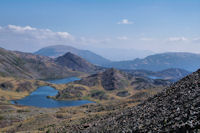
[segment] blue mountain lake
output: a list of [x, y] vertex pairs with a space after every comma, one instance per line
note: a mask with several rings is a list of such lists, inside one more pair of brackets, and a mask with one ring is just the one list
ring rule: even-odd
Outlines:
[[[55, 108], [59, 107], [74, 106], [79, 106], [84, 104], [93, 103], [95, 103], [94, 102], [86, 100], [74, 100], [70, 101], [66, 100], [67, 101], [61, 100], [63, 101], [58, 100], [54, 100], [54, 99], [47, 98], [47, 96], [55, 96], [58, 92], [59, 91], [49, 86], [43, 86], [38, 88], [34, 91], [28, 96], [19, 100], [15, 100], [11, 101], [11, 103], [16, 104], [30, 106], [40, 107], [45, 108]], [[74, 77], [70, 77], [72, 78], [67, 78], [56, 80], [47, 81], [49, 82], [57, 84], [62, 84], [72, 82], [76, 80], [80, 80], [81, 79]]]

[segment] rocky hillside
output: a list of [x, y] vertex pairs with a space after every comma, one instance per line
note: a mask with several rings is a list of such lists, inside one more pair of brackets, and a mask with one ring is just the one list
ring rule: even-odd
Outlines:
[[101, 68], [99, 67], [98, 69], [98, 67], [90, 63], [78, 56], [69, 52], [67, 53], [66, 54], [55, 59], [55, 62], [62, 66], [72, 69], [74, 71], [88, 72], [95, 72], [99, 69]]
[[55, 78], [59, 78], [71, 76], [75, 76], [80, 74], [79, 72], [75, 72], [70, 69], [66, 67], [61, 66], [57, 64], [50, 58], [42, 56], [30, 54], [31, 53], [26, 53], [9, 51], [4, 49], [0, 48], [0, 76], [8, 76], [25, 78], [42, 79]]
[[200, 68], [200, 61], [199, 63], [200, 58], [200, 54], [187, 53], [181, 52], [168, 52], [170, 53], [165, 53], [150, 55], [143, 59], [137, 59], [133, 60], [125, 61], [112, 62], [104, 66], [110, 67], [114, 67], [120, 69], [143, 69], [153, 71], [161, 71], [165, 69], [174, 68], [178, 68], [185, 69], [185, 70], [193, 72]]
[[[162, 89], [165, 86], [169, 85], [170, 83], [169, 81], [157, 79], [155, 80], [147, 78], [141, 77], [134, 77], [131, 75], [121, 71], [112, 68], [104, 71], [105, 72], [100, 72], [84, 78], [82, 80], [73, 82], [74, 83], [67, 84], [66, 89], [61, 90], [57, 96], [55, 97], [58, 99], [76, 99], [89, 98], [102, 100], [123, 99], [130, 98], [128, 99], [135, 98], [137, 94], [135, 93], [139, 92], [137, 93], [145, 92], [141, 95], [146, 96], [150, 93], [154, 94], [153, 93], [158, 91]], [[152, 90], [150, 89], [154, 89], [154, 91]]]
[[44, 56], [48, 56], [54, 58], [58, 58], [56, 57], [62, 56], [67, 53], [70, 52], [76, 55], [77, 55], [93, 64], [98, 65], [106, 64], [110, 62], [109, 60], [102, 57], [90, 51], [86, 50], [81, 50], [70, 46], [62, 45], [54, 45], [56, 46], [51, 46], [43, 48], [34, 53], [35, 54]]
[[[83, 127], [81, 132], [114, 132], [112, 133], [121, 132], [180, 132], [178, 133], [187, 132], [195, 132], [199, 131], [200, 127], [200, 70], [193, 73], [174, 84], [160, 93], [151, 98], [148, 99], [141, 104], [135, 107], [131, 107], [125, 110], [120, 110], [116, 113], [111, 113], [107, 116], [96, 121], [90, 122], [88, 127]], [[81, 130], [81, 128], [78, 129]]]

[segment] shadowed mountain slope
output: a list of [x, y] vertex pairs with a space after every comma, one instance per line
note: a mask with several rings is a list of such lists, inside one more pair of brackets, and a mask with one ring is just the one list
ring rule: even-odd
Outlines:
[[0, 72], [1, 76], [8, 76], [26, 78], [40, 79], [57, 78], [61, 78], [71, 76], [77, 76], [81, 73], [78, 72], [75, 72], [66, 67], [61, 66], [55, 63], [53, 59], [46, 57], [37, 55], [29, 54], [31, 53], [26, 53], [10, 51], [0, 48]]
[[55, 59], [55, 63], [56, 61], [59, 65], [64, 66], [71, 69], [75, 71], [90, 72], [95, 72], [99, 69], [101, 68], [99, 67], [98, 67], [90, 63], [78, 56], [69, 52], [67, 53], [66, 54]]

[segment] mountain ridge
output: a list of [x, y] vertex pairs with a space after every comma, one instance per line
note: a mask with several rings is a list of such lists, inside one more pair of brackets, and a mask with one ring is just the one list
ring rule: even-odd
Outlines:
[[90, 63], [84, 59], [70, 52], [67, 53], [62, 56], [57, 57], [55, 60], [55, 63], [56, 61], [59, 65], [64, 66], [73, 70], [74, 71], [88, 72], [93, 72], [93, 73], [97, 71], [99, 69], [100, 71], [100, 67], [98, 67]]
[[0, 48], [0, 61], [1, 59], [0, 66], [0, 72], [1, 76], [7, 77], [6, 76], [23, 78], [36, 79], [45, 79], [62, 78], [72, 76], [77, 76], [81, 74], [82, 73], [73, 71], [66, 67], [61, 66], [55, 63], [54, 60], [48, 57], [37, 55], [32, 54], [30, 53], [26, 53], [15, 51], [11, 51]]
[[114, 67], [120, 69], [128, 69], [132, 70], [137, 69], [143, 69], [153, 71], [161, 71], [165, 69], [174, 68], [179, 68], [187, 70], [192, 72], [197, 70], [200, 66], [199, 59], [200, 61], [200, 54], [189, 53], [185, 52], [166, 52], [168, 53], [163, 53], [151, 55], [146, 57], [147, 58], [140, 59], [138, 58], [134, 60], [125, 61], [113, 62], [109, 63], [111, 64], [106, 64], [105, 67]]
[[51, 46], [43, 48], [34, 53], [34, 54], [38, 54], [40, 55], [54, 57], [54, 58], [65, 54], [68, 52], [70, 52], [79, 56], [83, 58], [89, 62], [96, 65], [104, 67], [109, 67], [109, 68], [113, 67], [119, 69], [130, 69], [128, 70], [143, 69], [153, 71], [160, 71], [171, 68], [179, 68], [184, 69], [191, 72], [195, 71], [200, 67], [200, 63], [198, 63], [198, 60], [200, 60], [200, 54], [191, 53], [187, 52], [169, 52], [161, 53], [150, 55], [144, 58], [137, 58], [132, 60], [120, 61], [111, 61], [94, 53], [89, 51], [90, 50], [82, 50], [74, 48], [70, 46], [60, 45], [54, 45], [56, 46]]

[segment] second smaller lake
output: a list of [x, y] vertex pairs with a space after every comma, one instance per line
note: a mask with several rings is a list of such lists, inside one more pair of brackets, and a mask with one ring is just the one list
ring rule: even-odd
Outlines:
[[53, 80], [48, 80], [47, 82], [53, 83], [56, 84], [64, 84], [78, 80], [80, 80], [80, 78], [74, 77], [69, 77], [71, 78], [66, 78]]
[[148, 78], [155, 79], [164, 79], [162, 77], [150, 76], [148, 76]]

